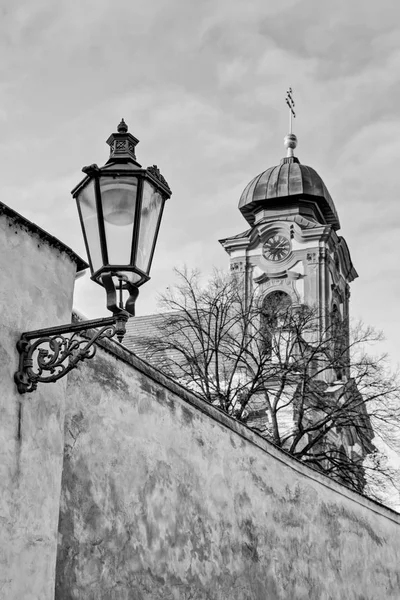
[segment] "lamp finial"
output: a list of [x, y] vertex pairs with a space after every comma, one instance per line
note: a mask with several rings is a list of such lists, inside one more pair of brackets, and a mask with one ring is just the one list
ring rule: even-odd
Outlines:
[[128, 131], [128, 127], [123, 118], [122, 118], [120, 123], [119, 124], [117, 128], [118, 133], [127, 133]]

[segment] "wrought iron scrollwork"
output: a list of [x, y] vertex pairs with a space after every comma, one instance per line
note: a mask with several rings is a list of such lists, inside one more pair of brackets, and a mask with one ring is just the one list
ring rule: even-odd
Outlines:
[[157, 165], [152, 165], [147, 168], [147, 171], [154, 177], [159, 181], [169, 190], [170, 190], [169, 186], [166, 180], [161, 173]]
[[[23, 334], [17, 344], [17, 348], [20, 355], [19, 368], [14, 377], [18, 390], [21, 394], [34, 391], [39, 382], [55, 382], [72, 370], [83, 360], [93, 358], [96, 353], [96, 342], [102, 339], [111, 339], [116, 335], [121, 342], [126, 330], [126, 323], [130, 315], [125, 310], [121, 310], [112, 317], [28, 332]], [[93, 334], [89, 339], [81, 337], [87, 330], [94, 330]]]

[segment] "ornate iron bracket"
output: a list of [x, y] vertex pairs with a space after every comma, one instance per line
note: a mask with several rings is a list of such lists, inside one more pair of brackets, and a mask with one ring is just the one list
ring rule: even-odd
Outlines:
[[[20, 394], [34, 391], [37, 387], [38, 382], [55, 382], [76, 367], [80, 361], [94, 357], [96, 350], [95, 342], [101, 339], [110, 339], [116, 336], [121, 342], [126, 330], [126, 323], [130, 315], [126, 310], [120, 310], [111, 317], [87, 321], [81, 323], [69, 324], [23, 333], [17, 344], [17, 348], [20, 355], [19, 369], [13, 376]], [[90, 329], [95, 330], [90, 339], [82, 339], [82, 334]]]

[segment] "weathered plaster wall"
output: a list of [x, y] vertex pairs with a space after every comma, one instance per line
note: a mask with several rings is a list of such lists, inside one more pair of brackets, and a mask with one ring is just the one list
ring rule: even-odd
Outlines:
[[18, 366], [16, 343], [22, 332], [70, 321], [76, 264], [57, 242], [2, 204], [0, 208], [0, 379], [1, 383], [0, 410], [0, 598], [6, 600], [53, 600], [58, 517], [63, 446], [65, 382], [41, 387], [33, 394], [19, 395], [14, 382], [14, 374]]
[[103, 350], [69, 377], [67, 395], [66, 438], [59, 531], [56, 600], [279, 600], [398, 600], [400, 596], [400, 516], [356, 494], [289, 458], [252, 432], [160, 376], [121, 349], [119, 358]]

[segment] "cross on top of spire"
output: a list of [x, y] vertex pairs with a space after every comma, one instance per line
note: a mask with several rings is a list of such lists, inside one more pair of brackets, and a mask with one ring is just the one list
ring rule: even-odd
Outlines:
[[293, 97], [293, 91], [291, 87], [290, 86], [287, 92], [286, 91], [286, 96], [285, 101], [289, 108], [289, 127], [290, 127], [289, 132], [291, 135], [292, 131], [292, 117], [296, 119], [296, 115], [294, 110], [295, 104]]
[[287, 105], [289, 109], [289, 133], [284, 140], [284, 144], [287, 149], [287, 159], [298, 161], [294, 156], [294, 150], [297, 145], [297, 140], [296, 136], [292, 133], [292, 119], [296, 118], [296, 114], [294, 110], [295, 104], [293, 97], [293, 91], [291, 87], [287, 91], [285, 100]]

